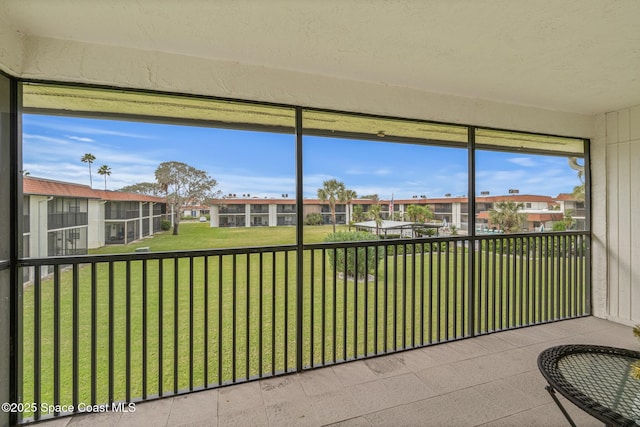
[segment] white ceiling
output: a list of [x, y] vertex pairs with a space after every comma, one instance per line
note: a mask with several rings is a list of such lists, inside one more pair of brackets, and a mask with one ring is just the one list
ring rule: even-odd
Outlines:
[[22, 35], [60, 39], [175, 53], [409, 88], [430, 92], [491, 100], [567, 112], [594, 114], [640, 105], [640, 0], [313, 0], [29, 0], [0, 0], [0, 11]]

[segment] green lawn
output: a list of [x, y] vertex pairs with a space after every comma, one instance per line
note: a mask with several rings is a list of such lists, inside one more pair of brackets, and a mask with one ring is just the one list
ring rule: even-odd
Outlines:
[[[89, 250], [89, 254], [109, 254], [134, 252], [137, 247], [149, 247], [151, 251], [157, 252], [163, 251], [239, 247], [264, 246], [290, 244], [296, 244], [296, 228], [292, 226], [272, 227], [213, 228], [207, 223], [186, 222], [180, 224], [178, 236], [173, 236], [172, 231], [162, 232], [155, 235], [127, 245], [108, 245], [98, 249]], [[323, 241], [324, 237], [333, 231], [331, 226], [304, 226], [304, 243], [315, 243]], [[336, 226], [337, 231], [347, 230], [347, 226]]]
[[[260, 254], [140, 261], [128, 262], [130, 280], [127, 287], [127, 262], [112, 263], [113, 276], [107, 263], [95, 263], [96, 282], [92, 285], [92, 265], [78, 268], [79, 360], [79, 402], [91, 402], [91, 363], [92, 315], [96, 321], [97, 403], [109, 401], [109, 297], [113, 294], [113, 399], [120, 400], [126, 398], [126, 332], [130, 330], [130, 394], [131, 398], [189, 388], [191, 374], [195, 387], [296, 369], [296, 251]], [[451, 244], [448, 251], [382, 258], [372, 276], [357, 282], [333, 271], [329, 255], [323, 269], [322, 251], [303, 253], [303, 365], [317, 364], [461, 336], [467, 333], [468, 312], [467, 253]], [[539, 270], [531, 267], [537, 261], [501, 256], [487, 259], [489, 268], [497, 267], [497, 276], [480, 277], [476, 291], [476, 331], [481, 332], [500, 326], [515, 326], [522, 314], [526, 323], [560, 317], [565, 309], [580, 298], [579, 288], [562, 287], [554, 280], [540, 280]], [[153, 251], [290, 244], [296, 239], [294, 227], [219, 229], [200, 223], [182, 224], [179, 237], [166, 232], [129, 246], [110, 246], [91, 253], [132, 252], [135, 247], [148, 246]], [[60, 273], [60, 355], [61, 403], [71, 403], [73, 339], [73, 271], [66, 269]], [[41, 282], [41, 402], [53, 403], [53, 360], [54, 286], [51, 277]], [[34, 286], [28, 286], [24, 293], [24, 402], [33, 401], [34, 356]], [[580, 267], [561, 260], [538, 259], [552, 278], [569, 276]], [[305, 243], [321, 242], [332, 227], [305, 227]], [[553, 299], [552, 309], [545, 314], [534, 302]], [[92, 286], [96, 288], [96, 312], [92, 312]], [[508, 273], [502, 264], [513, 267]], [[158, 354], [162, 338], [162, 358]], [[147, 382], [142, 384], [145, 367]], [[159, 368], [163, 373], [159, 385]]]

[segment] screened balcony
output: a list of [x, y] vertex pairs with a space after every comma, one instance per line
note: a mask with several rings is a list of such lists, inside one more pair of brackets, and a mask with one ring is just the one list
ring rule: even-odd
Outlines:
[[[1, 337], [7, 357], [0, 359], [0, 400], [6, 402], [139, 404], [137, 413], [74, 415], [39, 409], [2, 415], [0, 425], [66, 416], [52, 423], [74, 422], [256, 424], [423, 424], [558, 424], [562, 419], [544, 393], [533, 362], [541, 348], [560, 342], [587, 342], [633, 347], [628, 326], [640, 321], [640, 303], [636, 273], [639, 199], [634, 183], [639, 181], [640, 101], [637, 2], [592, 1], [493, 5], [405, 2], [396, 8], [380, 2], [278, 7], [257, 1], [252, 7], [221, 2], [157, 5], [148, 0], [117, 5], [6, 0], [0, 18], [0, 252]], [[158, 235], [136, 246], [148, 245], [151, 252], [89, 254], [28, 258], [29, 252], [46, 254], [49, 242], [34, 224], [48, 221], [44, 202], [24, 211], [21, 176], [51, 173], [100, 187], [153, 176], [148, 169], [156, 157], [163, 138], [206, 163], [219, 159], [217, 178], [225, 182], [224, 194], [291, 194], [296, 204], [291, 227], [251, 227], [246, 214], [226, 214], [221, 230], [254, 233], [273, 228], [279, 234], [226, 246], [222, 233], [198, 248], [153, 247]], [[550, 231], [477, 234], [479, 205], [433, 213], [454, 226], [440, 236], [400, 241], [322, 242], [314, 233], [332, 226], [304, 227], [303, 200], [314, 197], [324, 178], [386, 177], [388, 182], [406, 172], [415, 173], [401, 185], [359, 185], [357, 193], [391, 200], [412, 185], [412, 194], [474, 198], [488, 189], [484, 183], [576, 183], [553, 173], [570, 159], [580, 159], [585, 208]], [[85, 120], [167, 126], [163, 135], [104, 128], [88, 135]], [[79, 163], [82, 155], [96, 146], [105, 163], [143, 159], [97, 179], [98, 165]], [[107, 234], [91, 205], [87, 213], [87, 247], [99, 247]], [[254, 178], [249, 161], [260, 157], [277, 166], [272, 180]], [[170, 126], [218, 132], [199, 146]], [[57, 119], [58, 135], [23, 130], [47, 124]], [[129, 139], [127, 147], [109, 152], [107, 137]], [[338, 214], [339, 232], [353, 220], [348, 210]], [[520, 167], [506, 174], [492, 162]], [[356, 161], [373, 157], [382, 161], [352, 167]], [[204, 227], [191, 235], [192, 241], [205, 240]], [[42, 164], [64, 153], [70, 160]], [[251, 144], [252, 135], [260, 135], [263, 144]], [[575, 413], [581, 425], [593, 422]]]
[[[96, 407], [142, 402], [327, 367], [547, 323], [592, 315], [590, 265], [591, 236], [588, 230], [521, 234], [518, 227], [497, 235], [443, 233], [421, 238], [376, 240], [375, 234], [358, 235], [354, 242], [322, 239], [332, 226], [253, 227], [268, 224], [271, 213], [263, 198], [258, 204], [243, 206], [244, 214], [229, 214], [233, 204], [221, 205], [220, 225], [226, 228], [249, 215], [252, 228], [220, 231], [206, 224], [181, 225], [182, 232], [199, 231], [181, 240], [174, 235], [172, 250], [155, 250], [156, 235], [121, 254], [105, 250], [83, 256], [18, 259], [19, 275], [34, 279], [23, 292], [19, 315], [22, 333], [19, 384], [24, 402], [37, 402], [35, 411], [24, 411], [19, 421], [27, 422], [71, 415], [88, 403]], [[236, 130], [217, 130], [219, 121], [210, 121], [209, 146], [221, 131], [223, 144], [231, 131], [243, 136], [247, 128], [260, 145], [262, 138], [281, 139], [289, 150], [298, 147], [290, 168], [297, 201], [316, 191], [299, 172], [323, 166], [315, 153], [355, 143], [388, 167], [388, 160], [375, 150], [393, 150], [401, 157], [429, 157], [441, 156], [468, 178], [455, 184], [465, 189], [482, 179], [486, 156], [516, 149], [541, 162], [585, 156], [588, 140], [382, 117], [235, 102], [232, 116], [227, 101], [53, 85], [21, 83], [25, 127], [50, 117], [52, 102], [65, 104], [66, 116], [81, 124], [87, 109], [110, 118], [103, 126], [124, 122], [134, 116], [148, 121], [144, 129], [166, 128], [169, 116], [176, 132], [187, 133], [204, 108], [210, 118], [216, 114], [237, 119]], [[406, 202], [408, 213], [419, 223], [441, 214], [417, 203]], [[461, 206], [469, 198], [459, 198], [446, 205], [452, 227], [462, 219]], [[104, 220], [109, 244], [119, 237], [109, 213]], [[383, 145], [362, 130], [371, 127], [387, 129]], [[219, 239], [195, 243], [199, 234], [222, 233]], [[304, 203], [295, 203], [290, 214], [293, 219], [303, 216]], [[346, 223], [346, 204], [338, 205], [337, 223]], [[391, 203], [380, 201], [378, 215], [389, 212]], [[25, 131], [25, 155], [28, 159], [31, 131]], [[258, 122], [245, 122], [255, 110], [261, 111]], [[121, 232], [124, 243], [141, 238]], [[90, 218], [87, 234], [91, 236], [96, 218]], [[322, 206], [325, 220], [331, 216], [329, 206]], [[406, 159], [397, 171], [412, 169]], [[555, 152], [539, 147], [554, 142]], [[476, 214], [471, 203], [465, 219]], [[425, 159], [414, 165], [421, 174]], [[568, 177], [576, 175], [566, 164]]]

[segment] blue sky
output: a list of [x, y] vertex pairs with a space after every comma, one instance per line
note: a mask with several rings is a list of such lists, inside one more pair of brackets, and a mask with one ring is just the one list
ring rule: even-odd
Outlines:
[[[289, 135], [135, 122], [34, 115], [24, 115], [23, 120], [23, 168], [33, 176], [89, 185], [89, 168], [79, 160], [86, 153], [91, 153], [97, 158], [92, 166], [94, 188], [104, 189], [104, 179], [95, 172], [104, 163], [112, 169], [112, 175], [107, 178], [107, 189], [114, 190], [137, 182], [154, 181], [154, 170], [163, 161], [180, 161], [206, 171], [219, 182], [218, 188], [224, 194], [248, 195], [260, 197], [280, 197], [283, 192], [295, 197], [295, 137]], [[325, 179], [337, 178], [360, 195], [377, 193], [382, 198], [410, 198], [414, 196], [441, 197], [448, 193], [457, 196], [467, 195], [467, 152], [463, 149], [313, 137], [304, 137], [304, 197], [314, 197]], [[521, 194], [540, 194], [554, 196], [562, 192], [570, 192], [579, 182], [576, 172], [570, 168], [566, 158], [513, 153], [479, 151], [476, 159], [477, 191], [490, 191], [491, 195], [507, 194], [509, 188], [518, 188]]]

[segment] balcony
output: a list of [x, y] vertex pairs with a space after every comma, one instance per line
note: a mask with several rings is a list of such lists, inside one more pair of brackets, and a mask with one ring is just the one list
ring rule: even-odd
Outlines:
[[[204, 98], [219, 96], [232, 107], [231, 95], [248, 100], [263, 100], [296, 108], [296, 135], [303, 135], [305, 107], [364, 112], [391, 117], [436, 120], [440, 123], [470, 123], [494, 129], [532, 130], [547, 135], [573, 135], [580, 138], [590, 138], [586, 160], [593, 166], [593, 180], [587, 167], [585, 181], [596, 184], [587, 193], [595, 203], [593, 213], [586, 215], [593, 222], [593, 252], [587, 258], [587, 273], [597, 289], [580, 289], [601, 315], [625, 321], [638, 320], [637, 301], [627, 297], [638, 294], [638, 281], [634, 281], [631, 268], [637, 256], [634, 236], [638, 236], [638, 194], [633, 188], [640, 159], [639, 137], [640, 80], [635, 79], [631, 70], [640, 68], [637, 53], [637, 28], [633, 24], [634, 16], [638, 16], [638, 2], [608, 2], [605, 6], [576, 8], [573, 2], [549, 2], [543, 11], [534, 1], [504, 8], [504, 3], [496, 3], [493, 10], [477, 2], [466, 2], [463, 13], [453, 13], [443, 0], [436, 9], [426, 2], [404, 2], [407, 7], [399, 8], [391, 3], [366, 9], [369, 19], [361, 19], [363, 12], [361, 4], [354, 2], [340, 10], [340, 15], [349, 25], [340, 26], [333, 37], [313, 37], [315, 28], [325, 28], [336, 21], [335, 8], [321, 8], [309, 2], [310, 6], [283, 10], [265, 2], [251, 2], [244, 8], [232, 1], [224, 8], [221, 2], [176, 2], [161, 14], [151, 14], [136, 1], [119, 8], [94, 8], [87, 13], [78, 13], [78, 2], [40, 2], [37, 9], [14, 0], [0, 17], [2, 24], [1, 50], [9, 53], [1, 57], [0, 98], [3, 112], [8, 112], [9, 125], [2, 134], [2, 180], [2, 212], [5, 219], [3, 253], [7, 254], [0, 262], [3, 290], [11, 290], [11, 305], [5, 304], [3, 338], [5, 354], [12, 353], [12, 361], [3, 358], [1, 373], [12, 372], [11, 381], [3, 381], [3, 395], [23, 396], [19, 385], [23, 372], [16, 372], [15, 340], [34, 334], [33, 328], [22, 330], [21, 319], [13, 314], [19, 307], [22, 288], [14, 279], [20, 263], [18, 239], [10, 233], [20, 233], [18, 225], [20, 187], [17, 175], [21, 171], [20, 111], [34, 111], [21, 108], [22, 86], [45, 82], [83, 85], [83, 89], [98, 85], [123, 91], [141, 89], [147, 94], [189, 93]], [[104, 419], [105, 423], [155, 424], [184, 422], [256, 424], [285, 424], [291, 418], [298, 424], [325, 423], [327, 414], [341, 414], [341, 407], [354, 408], [346, 397], [357, 400], [355, 393], [345, 397], [338, 389], [333, 404], [320, 398], [299, 380], [302, 403], [290, 398], [271, 410], [283, 400], [276, 398], [278, 377], [194, 394], [188, 397], [176, 396], [140, 405], [137, 414], [104, 414], [85, 418], [87, 424]], [[407, 403], [405, 407], [384, 405], [363, 415], [348, 413], [334, 416], [348, 424], [443, 424], [457, 420], [461, 424], [480, 424], [487, 420], [486, 411], [501, 412], [492, 405], [478, 406], [454, 393], [471, 393], [477, 385]], [[519, 417], [492, 418], [488, 423], [508, 425], [519, 424], [565, 425], [554, 408], [540, 404], [533, 409], [522, 409], [519, 402], [528, 401], [520, 395], [502, 397], [499, 408], [510, 407]], [[116, 261], [112, 259], [86, 259], [88, 263], [96, 262], [97, 269], [77, 268], [82, 284], [96, 285], [101, 304], [108, 295], [101, 284], [113, 279], [100, 270], [102, 264], [114, 268], [114, 274], [158, 261], [149, 259]], [[479, 340], [482, 336], [392, 355], [286, 376], [280, 379], [300, 378], [329, 371], [338, 376], [338, 368], [354, 367], [350, 376], [358, 379], [357, 370], [363, 365], [373, 373], [368, 363]], [[440, 75], [452, 78], [446, 86], [433, 73], [433, 49], [430, 43], [404, 43], [408, 40], [442, 40], [441, 52], [464, 50], [466, 67], [460, 67], [460, 61], [443, 59], [439, 63]], [[503, 24], [523, 23], [519, 55], [514, 56]], [[540, 41], [541, 33], [554, 35], [554, 53], [542, 74], [539, 65], [540, 51], [549, 47]], [[214, 51], [208, 40], [220, 40], [240, 28], [247, 29], [246, 36], [217, 45], [234, 55], [226, 56]], [[116, 320], [121, 318], [118, 310], [134, 306], [134, 314], [143, 307], [142, 298], [125, 302], [121, 287], [116, 290]], [[570, 325], [590, 318], [582, 318], [535, 326], [515, 332], [547, 331], [545, 327]], [[181, 266], [186, 260], [167, 259], [164, 274], [167, 288], [173, 289], [171, 265]], [[335, 41], [348, 38], [351, 33], [360, 35], [350, 49], [335, 50]], [[81, 309], [95, 302], [95, 298], [83, 294], [75, 317], [86, 325]], [[84, 399], [91, 372], [83, 368], [74, 373], [82, 378], [80, 396]], [[247, 412], [249, 419], [227, 416], [235, 409], [245, 410], [239, 398], [252, 405]], [[367, 130], [373, 138], [387, 137], [388, 127], [367, 126]], [[122, 43], [115, 44], [113, 31], [97, 32], [95, 23], [120, 30]], [[299, 67], [300, 58], [311, 53], [330, 61], [307, 62], [304, 70]], [[582, 329], [598, 333], [598, 339], [616, 335], [589, 323]], [[82, 105], [30, 105], [36, 107], [70, 108], [90, 117]], [[86, 287], [75, 285], [74, 296], [67, 290], [61, 302], [76, 301], [78, 292], [86, 292]], [[41, 320], [44, 328], [52, 328], [53, 311], [48, 305]], [[59, 22], [75, 30], [73, 40], [60, 36]], [[43, 365], [43, 385], [51, 382], [52, 364]], [[403, 61], [387, 61], [384, 76], [380, 72], [380, 58], [393, 58], [402, 55]], [[403, 24], [402, 36], [385, 37], [384, 29], [394, 32], [398, 22]], [[124, 377], [125, 361], [116, 358], [116, 378]], [[503, 87], [499, 97], [483, 97], [489, 87]], [[482, 149], [482, 141], [474, 139], [474, 127], [460, 129], [468, 131], [472, 149], [473, 142]], [[69, 336], [73, 327], [82, 332], [76, 322], [59, 330], [61, 336]], [[402, 389], [387, 396], [391, 401], [412, 389], [405, 383]], [[309, 408], [304, 419], [286, 416], [292, 411]], [[122, 343], [123, 323], [118, 320], [114, 341]], [[97, 372], [106, 372], [105, 354], [101, 352]], [[149, 276], [149, 281], [133, 282], [134, 296], [142, 283], [149, 285], [156, 276]], [[79, 351], [67, 345], [58, 353], [65, 356]], [[339, 75], [325, 72], [335, 63], [341, 64]], [[471, 182], [476, 174], [473, 170], [474, 157], [471, 151], [469, 158]], [[99, 323], [99, 340], [104, 339], [107, 323]], [[103, 275], [88, 281], [86, 272], [99, 271]], [[468, 410], [478, 409], [472, 418], [448, 414], [464, 414]], [[421, 420], [405, 419], [405, 414], [422, 414]], [[470, 76], [463, 71], [477, 71], [477, 63], [487, 68]], [[284, 32], [262, 31], [263, 23]], [[387, 410], [395, 419], [372, 415]], [[245, 254], [225, 254], [224, 264], [231, 257], [243, 258]], [[552, 28], [545, 26], [549, 16], [557, 17]], [[209, 274], [213, 285], [219, 271], [211, 269]], [[612, 38], [603, 35], [618, 35], [615, 49], [611, 49]], [[168, 335], [164, 344], [172, 340], [172, 328], [164, 328]], [[108, 109], [111, 118], [125, 109]], [[223, 127], [234, 127], [233, 122], [219, 120]], [[180, 322], [188, 317], [189, 311], [180, 311]], [[219, 119], [206, 116], [204, 126]], [[77, 70], [79, 56], [83, 59], [82, 73]], [[466, 192], [471, 196], [477, 186], [469, 185]], [[291, 22], [306, 25], [303, 33]], [[315, 381], [316, 389], [326, 391], [321, 382]], [[370, 51], [375, 45], [376, 55], [357, 54]], [[188, 297], [182, 282], [175, 285]], [[71, 399], [68, 388], [60, 399]], [[385, 27], [372, 25], [376, 21], [388, 23]], [[64, 369], [71, 371], [71, 364], [65, 359]], [[500, 338], [514, 331], [492, 334]], [[470, 231], [475, 229], [474, 218], [470, 218]], [[79, 355], [87, 351], [82, 340]], [[132, 364], [134, 371], [140, 366], [135, 358]], [[134, 341], [140, 332], [135, 329], [131, 336]], [[323, 277], [325, 271], [316, 270], [317, 277]], [[187, 406], [194, 400], [205, 404]], [[613, 67], [602, 67], [597, 64], [617, 64]], [[454, 29], [457, 37], [446, 37]], [[583, 418], [578, 424], [592, 424]], [[193, 277], [196, 289], [200, 278]], [[49, 302], [43, 294], [42, 305]], [[550, 269], [544, 273], [556, 277]], [[371, 381], [372, 392], [378, 386]], [[67, 425], [69, 418], [58, 421]], [[148, 358], [157, 356], [150, 350]], [[8, 423], [5, 415], [0, 424]], [[225, 109], [225, 118], [232, 115]], [[329, 376], [329, 385], [336, 381]], [[267, 57], [263, 52], [275, 52]], [[364, 382], [354, 380], [354, 386]], [[118, 400], [122, 392], [116, 389]], [[427, 399], [437, 399], [429, 405]], [[149, 322], [157, 322], [151, 315]], [[275, 413], [282, 416], [268, 418]]]
[[[391, 425], [466, 425], [504, 426], [529, 425], [564, 426], [567, 422], [544, 388], [546, 384], [537, 368], [536, 361], [538, 353], [548, 347], [564, 343], [584, 343], [616, 346], [638, 349], [629, 327], [592, 317], [581, 318], [497, 333], [366, 360], [362, 360], [305, 372], [137, 404], [135, 412], [76, 415], [68, 422], [107, 425], [299, 425], [319, 426], [337, 423], [356, 426]], [[574, 421], [581, 426], [597, 426], [601, 424], [565, 400], [561, 399]], [[55, 426], [67, 420], [53, 420], [40, 425]]]
[[[452, 348], [462, 348], [463, 357], [445, 356], [443, 364], [512, 349], [515, 356], [523, 343], [551, 341], [563, 333], [547, 333], [548, 323], [590, 315], [590, 285], [586, 277], [589, 234], [584, 232], [511, 235], [305, 244], [300, 253], [297, 245], [60, 258], [22, 259], [19, 266], [35, 280], [23, 297], [23, 401], [60, 405], [108, 405], [169, 397], [179, 400], [183, 394], [256, 380], [274, 378], [260, 385], [240, 385], [238, 389], [287, 389], [294, 377], [272, 378], [319, 368], [338, 377], [349, 372], [355, 379], [340, 379], [344, 389], [366, 382], [357, 393], [351, 389], [353, 404], [366, 414], [408, 403], [398, 397], [436, 398], [457, 390], [457, 374], [486, 384], [488, 371], [500, 376], [509, 373], [500, 357], [472, 362], [477, 366], [453, 365], [424, 372], [430, 360], [410, 362], [412, 357]], [[55, 415], [47, 411], [25, 414], [25, 420], [50, 418]], [[509, 345], [491, 341], [502, 330]], [[467, 343], [491, 343], [484, 351]], [[405, 378], [414, 366], [422, 369]], [[372, 391], [380, 394], [358, 401]], [[264, 398], [265, 407], [278, 402]], [[382, 383], [367, 384], [380, 376]], [[375, 356], [396, 355], [386, 360]], [[388, 386], [395, 397], [386, 395]], [[515, 329], [535, 325], [532, 329]]]
[[47, 216], [48, 220], [47, 224], [48, 230], [53, 230], [63, 228], [73, 227], [80, 226], [88, 224], [88, 214], [85, 212], [77, 212], [73, 213], [67, 212], [62, 212], [58, 213], [49, 213]]
[[[141, 217], [139, 208], [132, 210], [109, 210], [105, 212], [105, 220], [120, 220], [133, 219]], [[147, 214], [142, 214], [147, 216], [148, 216], [148, 212]]]
[[220, 206], [219, 209], [219, 214], [240, 214], [244, 215], [246, 210], [245, 205], [229, 205], [225, 206]]

